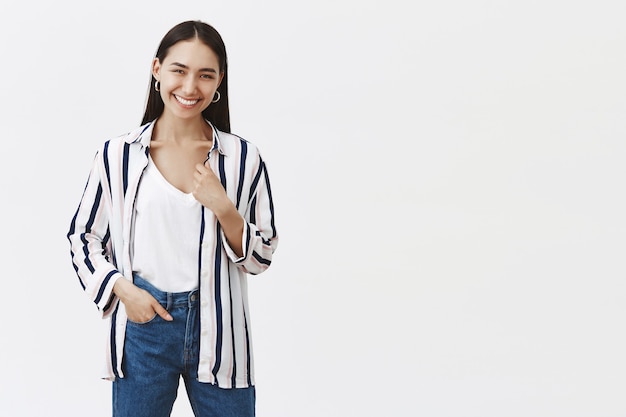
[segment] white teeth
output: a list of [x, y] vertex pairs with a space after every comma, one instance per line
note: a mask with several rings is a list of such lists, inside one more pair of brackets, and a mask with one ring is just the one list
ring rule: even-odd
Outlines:
[[177, 100], [178, 101], [182, 104], [188, 106], [190, 106], [195, 104], [200, 100], [187, 100], [175, 95], [174, 95]]

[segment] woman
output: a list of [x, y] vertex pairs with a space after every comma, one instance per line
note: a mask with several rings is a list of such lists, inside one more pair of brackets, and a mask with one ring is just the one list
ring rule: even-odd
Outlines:
[[153, 62], [150, 89], [142, 126], [126, 135], [107, 141], [98, 151], [83, 196], [68, 233], [73, 263], [82, 286], [111, 324], [107, 347], [106, 378], [113, 381], [113, 416], [169, 416], [176, 396], [179, 379], [183, 378], [195, 416], [254, 416], [255, 398], [252, 349], [246, 275], [262, 273], [269, 266], [278, 242], [274, 221], [274, 211], [266, 166], [255, 146], [230, 133], [227, 82], [228, 78], [225, 46], [217, 31], [206, 23], [189, 21], [175, 26], [163, 37]]

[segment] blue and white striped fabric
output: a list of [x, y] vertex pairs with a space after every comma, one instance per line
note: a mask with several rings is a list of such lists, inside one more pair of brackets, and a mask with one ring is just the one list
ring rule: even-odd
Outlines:
[[[209, 209], [203, 208], [201, 229], [198, 233], [199, 264], [198, 268], [201, 314], [199, 380], [226, 388], [254, 386], [254, 370], [249, 309], [247, 295], [247, 274], [259, 274], [269, 267], [278, 242], [278, 238], [274, 222], [274, 210], [267, 170], [257, 148], [252, 144], [234, 135], [218, 131], [213, 127], [214, 137], [209, 163], [246, 222], [242, 238], [243, 256], [239, 258], [229, 246], [215, 216]], [[149, 148], [154, 121], [126, 135], [107, 141], [98, 151], [82, 198], [68, 233], [72, 259], [80, 284], [102, 313], [111, 322], [104, 378], [111, 380], [123, 376], [121, 365], [127, 316], [124, 307], [112, 290], [117, 279], [132, 279], [132, 228], [135, 200], [141, 176], [148, 162]]]

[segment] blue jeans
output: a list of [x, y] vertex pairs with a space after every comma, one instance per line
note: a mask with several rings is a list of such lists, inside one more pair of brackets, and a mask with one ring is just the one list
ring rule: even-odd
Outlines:
[[177, 395], [180, 376], [184, 381], [188, 397], [195, 416], [210, 417], [255, 417], [255, 387], [224, 389], [208, 383], [202, 383], [197, 380], [197, 373], [199, 349], [199, 330], [198, 291], [175, 293], [162, 292], [140, 277], [135, 275], [134, 284], [146, 290], [170, 313], [174, 320], [170, 322], [164, 320], [158, 315], [146, 323], [127, 322], [123, 362], [124, 378], [117, 378], [113, 383], [113, 417], [169, 417]]

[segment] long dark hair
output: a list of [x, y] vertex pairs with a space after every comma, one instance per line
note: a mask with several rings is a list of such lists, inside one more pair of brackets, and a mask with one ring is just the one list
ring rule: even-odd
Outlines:
[[[224, 75], [218, 90], [221, 96], [218, 102], [210, 104], [202, 113], [204, 118], [210, 121], [218, 130], [230, 133], [230, 124], [228, 92], [228, 77], [227, 58], [225, 45], [220, 35], [212, 26], [200, 21], [187, 21], [179, 24], [170, 29], [161, 41], [155, 56], [162, 63], [170, 48], [176, 43], [197, 38], [205, 44], [217, 55], [219, 63], [219, 69]], [[148, 90], [148, 97], [142, 125], [159, 117], [164, 109], [164, 104], [160, 94], [154, 89], [155, 79], [152, 75]]]

